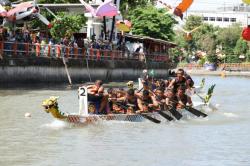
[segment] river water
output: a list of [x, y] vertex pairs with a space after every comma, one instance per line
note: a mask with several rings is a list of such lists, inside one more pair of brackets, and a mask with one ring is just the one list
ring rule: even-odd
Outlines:
[[[166, 122], [159, 124], [148, 122], [139, 123], [105, 122], [82, 127], [73, 127], [59, 121], [55, 121], [50, 115], [44, 112], [41, 106], [41, 101], [52, 95], [60, 96], [59, 105], [62, 112], [78, 112], [77, 94], [76, 90], [68, 90], [61, 88], [55, 88], [31, 90], [24, 89], [20, 90], [0, 90], [0, 166], [92, 166], [129, 166], [133, 165], [138, 166], [164, 166], [168, 165], [183, 166], [250, 166], [250, 115], [249, 111], [250, 105], [250, 99], [249, 78], [233, 77], [224, 78], [216, 77], [206, 77], [206, 87], [214, 83], [216, 84], [215, 92], [211, 102], [219, 107], [218, 111], [210, 113], [207, 119], [190, 119], [172, 123]], [[27, 112], [31, 113], [32, 118], [25, 118], [24, 115]], [[194, 77], [197, 82], [201, 81], [201, 77]], [[197, 97], [193, 100], [199, 100]]]

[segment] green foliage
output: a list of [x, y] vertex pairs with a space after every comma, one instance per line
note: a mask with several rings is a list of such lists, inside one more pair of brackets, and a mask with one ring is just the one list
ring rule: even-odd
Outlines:
[[172, 49], [171, 50], [171, 58], [173, 62], [178, 63], [179, 63], [179, 57], [183, 56], [183, 52], [179, 49], [178, 48], [174, 48]]
[[149, 6], [142, 8], [138, 8], [130, 12], [129, 19], [132, 21], [133, 25], [132, 30], [133, 34], [147, 36], [155, 38], [157, 38], [165, 40], [171, 40], [173, 37], [174, 32], [173, 31], [173, 25], [175, 22], [171, 17], [170, 15], [166, 15], [164, 9], [159, 10], [157, 9], [153, 6], [149, 5]]
[[203, 57], [199, 59], [198, 64], [200, 65], [204, 65], [207, 60], [207, 58], [205, 57]]
[[246, 54], [247, 50], [248, 50], [248, 46], [246, 41], [241, 38], [239, 39], [238, 40], [234, 49], [234, 53], [237, 55]]
[[82, 15], [70, 15], [65, 13], [61, 13], [57, 16], [59, 16], [60, 20], [55, 20], [52, 22], [53, 26], [50, 31], [52, 36], [53, 37], [58, 40], [58, 39], [63, 38], [67, 36], [69, 37], [75, 32], [77, 32], [82, 28], [86, 21], [86, 18]]
[[246, 62], [250, 62], [250, 51], [248, 49], [248, 52], [246, 54]]
[[180, 48], [184, 48], [188, 52], [199, 50], [205, 51], [208, 55], [204, 58], [199, 60], [199, 64], [203, 64], [205, 60], [211, 63], [218, 63], [218, 58], [215, 51], [217, 46], [222, 46], [222, 50], [219, 52], [226, 55], [225, 59], [227, 63], [237, 63], [241, 62], [239, 55], [246, 55], [246, 61], [250, 61], [250, 55], [249, 46], [246, 41], [241, 39], [241, 33], [242, 29], [239, 24], [235, 24], [231, 26], [226, 28], [222, 28], [216, 27], [212, 25], [203, 23], [201, 18], [197, 16], [189, 16], [187, 19], [185, 26], [184, 26], [186, 30], [191, 30], [201, 25], [201, 27], [196, 31], [192, 33], [192, 37], [193, 37], [191, 41], [186, 41], [184, 37], [181, 36], [185, 33], [178, 33], [175, 39], [175, 43], [179, 44]]
[[210, 63], [218, 64], [217, 63], [218, 60], [216, 55], [208, 55], [207, 57], [207, 61]]
[[227, 55], [226, 58], [226, 63], [240, 63], [240, 60], [238, 56], [236, 55]]
[[230, 27], [221, 29], [218, 34], [218, 39], [219, 43], [221, 43], [223, 47], [223, 48], [226, 52], [226, 54], [229, 52], [233, 52], [233, 48], [234, 48], [238, 40], [239, 38], [240, 40], [241, 34], [242, 29], [239, 24], [235, 24], [231, 26]]
[[124, 18], [125, 16], [125, 18], [128, 16], [128, 12], [133, 10], [137, 8], [140, 8], [145, 7], [149, 4], [152, 4], [156, 1], [154, 0], [121, 0], [120, 5], [120, 10]]
[[202, 17], [198, 16], [197, 16], [192, 15], [188, 17], [186, 21], [185, 28], [187, 30], [192, 30], [197, 27], [201, 26], [203, 23]]

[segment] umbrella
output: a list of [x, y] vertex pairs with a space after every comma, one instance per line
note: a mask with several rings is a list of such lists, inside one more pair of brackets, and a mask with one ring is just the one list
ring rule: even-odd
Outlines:
[[105, 16], [112, 17], [117, 15], [118, 13], [118, 11], [116, 7], [112, 2], [112, 0], [108, 0], [106, 1], [97, 8], [96, 12], [96, 16], [101, 16], [99, 17]]
[[117, 21], [116, 25], [117, 29], [119, 29], [121, 31], [125, 32], [129, 32], [132, 26], [131, 22], [127, 20], [123, 20], [125, 21]]
[[112, 2], [112, 0], [108, 0], [103, 3], [95, 10], [91, 5], [87, 4], [84, 0], [80, 0], [80, 1], [90, 13], [94, 16], [104, 17], [102, 16], [112, 17], [118, 14], [118, 11], [116, 7]]

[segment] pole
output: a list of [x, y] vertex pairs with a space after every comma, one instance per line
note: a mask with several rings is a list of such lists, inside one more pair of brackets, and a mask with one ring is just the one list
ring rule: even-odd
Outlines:
[[70, 75], [68, 69], [66, 62], [64, 57], [62, 57], [65, 68], [65, 69], [68, 79], [70, 86], [72, 86], [72, 83]]
[[[115, 20], [116, 16], [113, 16], [112, 23], [111, 32], [109, 42], [112, 42], [113, 34], [114, 30]], [[117, 4], [117, 0], [114, 0], [114, 4], [116, 5]]]
[[[103, 16], [103, 27], [104, 35], [104, 39], [107, 40], [106, 27], [106, 18], [107, 17]], [[104, 0], [101, 1], [104, 2]]]

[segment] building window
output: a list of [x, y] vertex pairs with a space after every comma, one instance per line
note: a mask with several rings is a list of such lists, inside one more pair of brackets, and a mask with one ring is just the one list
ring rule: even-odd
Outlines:
[[208, 17], [203, 17], [204, 22], [205, 21], [208, 21]]
[[229, 22], [229, 18], [226, 17], [224, 18], [223, 19], [224, 22]]
[[215, 21], [215, 17], [211, 17], [210, 16], [209, 21]]
[[216, 21], [222, 21], [222, 17], [218, 17], [217, 16]]
[[236, 18], [230, 18], [231, 23], [232, 22], [236, 22]]

